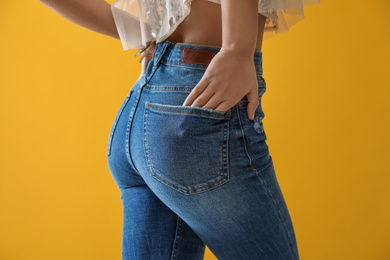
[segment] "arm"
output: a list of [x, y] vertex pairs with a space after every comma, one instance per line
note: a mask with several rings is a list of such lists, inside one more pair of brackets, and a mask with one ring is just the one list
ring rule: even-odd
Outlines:
[[258, 31], [258, 0], [221, 0], [222, 24], [222, 48], [234, 52], [240, 55], [250, 56], [248, 58], [253, 59], [254, 52], [256, 47]]
[[[116, 25], [112, 14], [111, 5], [103, 0], [54, 0], [38, 0], [52, 10], [66, 19], [76, 24], [91, 30], [120, 40]], [[155, 46], [153, 46], [142, 61], [141, 72], [138, 79], [145, 73], [148, 64], [152, 57], [153, 51], [155, 50]]]
[[110, 4], [102, 0], [38, 0], [52, 10], [66, 19], [76, 24], [91, 30], [114, 38], [119, 39], [119, 37], [115, 23], [112, 15], [111, 8]]
[[248, 99], [247, 114], [250, 120], [254, 120], [255, 112], [259, 104], [258, 91], [258, 83], [254, 59], [258, 30], [258, 0], [221, 0], [222, 24], [222, 47], [209, 64], [201, 80], [193, 89], [184, 102], [183, 106], [189, 105], [194, 106], [212, 109], [225, 112], [238, 103], [245, 95]]

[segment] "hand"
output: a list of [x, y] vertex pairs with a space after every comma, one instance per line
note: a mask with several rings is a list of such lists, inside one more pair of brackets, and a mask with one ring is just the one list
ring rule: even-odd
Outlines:
[[202, 78], [187, 97], [182, 106], [201, 107], [225, 112], [234, 106], [245, 96], [247, 96], [248, 102], [247, 111], [247, 115], [250, 120], [254, 120], [254, 114], [259, 104], [258, 91], [258, 81], [253, 56], [244, 56], [238, 52], [221, 48], [219, 52], [214, 57], [208, 66]]

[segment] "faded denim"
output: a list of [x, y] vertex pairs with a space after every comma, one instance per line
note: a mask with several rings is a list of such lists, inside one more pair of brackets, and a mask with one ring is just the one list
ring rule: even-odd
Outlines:
[[181, 106], [192, 89], [200, 80], [208, 65], [180, 63], [181, 48], [212, 49], [215, 55], [221, 47], [179, 43], [164, 40], [158, 43], [153, 58], [149, 63], [145, 74], [131, 88], [119, 110], [112, 126], [107, 147], [108, 166], [112, 176], [120, 190], [123, 207], [123, 229], [122, 260], [203, 260], [206, 244], [219, 260], [252, 260], [256, 259], [291, 260], [299, 259], [296, 239], [290, 215], [276, 177], [273, 162], [270, 156], [263, 124], [264, 114], [261, 105], [261, 99], [267, 87], [262, 74], [262, 52], [255, 50], [254, 58], [259, 85], [259, 104], [253, 121], [247, 118], [247, 101], [246, 97], [226, 112], [197, 107]]

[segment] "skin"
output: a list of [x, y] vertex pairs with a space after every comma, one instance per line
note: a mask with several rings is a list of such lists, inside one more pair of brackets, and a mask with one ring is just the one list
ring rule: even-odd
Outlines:
[[[253, 58], [255, 48], [261, 51], [264, 27], [266, 18], [258, 13], [257, 8], [258, 0], [221, 0], [221, 5], [205, 0], [193, 0], [191, 7], [191, 12], [186, 18], [167, 39], [172, 42], [178, 42], [204, 45], [221, 46], [220, 50], [210, 63], [201, 80], [193, 89], [182, 105], [202, 107], [222, 111], [227, 111], [246, 95], [248, 99], [247, 115], [250, 120], [254, 120], [254, 113], [259, 103], [258, 96], [258, 83]], [[91, 30], [120, 40], [111, 11], [111, 6], [103, 0], [38, 0], [42, 3], [63, 17], [72, 22]], [[144, 74], [148, 63], [152, 57], [155, 49], [154, 44], [142, 61], [142, 67], [139, 79]]]
[[[220, 5], [203, 0], [199, 0], [199, 4], [198, 9], [195, 0], [195, 15], [203, 17], [197, 21], [205, 27], [200, 30], [193, 26], [193, 31], [203, 34], [203, 29], [207, 32], [207, 36], [211, 36], [215, 33], [213, 44], [221, 46], [220, 50], [210, 63], [205, 73], [200, 81], [193, 89], [186, 99], [183, 105], [188, 105], [212, 109], [222, 111], [226, 111], [231, 108], [246, 95], [248, 99], [247, 114], [249, 119], [253, 121], [255, 111], [259, 104], [258, 95], [258, 82], [253, 58], [255, 49], [259, 43], [261, 51], [261, 40], [258, 44], [259, 19], [258, 10], [258, 0], [222, 0]], [[215, 5], [213, 9], [217, 11], [213, 14], [210, 14], [208, 8], [212, 9], [210, 4]], [[210, 27], [218, 27], [218, 31], [213, 31]], [[210, 26], [214, 21], [218, 26]], [[218, 12], [222, 17], [218, 17]], [[209, 21], [206, 19], [215, 19]], [[260, 28], [264, 28], [263, 24]], [[205, 15], [205, 10], [208, 10]], [[191, 23], [197, 25], [197, 23]]]
[[[177, 28], [168, 38], [169, 41], [174, 42], [181, 42], [199, 44], [203, 45], [222, 46], [222, 22], [221, 5], [205, 0], [193, 0], [191, 7], [191, 12]], [[264, 15], [258, 14], [258, 35], [256, 30], [257, 39], [256, 37], [251, 40], [256, 39], [256, 45], [255, 49], [261, 51], [265, 19]], [[214, 26], [210, 26], [211, 23]]]

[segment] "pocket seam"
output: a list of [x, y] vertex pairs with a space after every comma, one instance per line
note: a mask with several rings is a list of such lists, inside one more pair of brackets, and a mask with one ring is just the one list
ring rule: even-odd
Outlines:
[[[217, 187], [229, 181], [230, 177], [229, 170], [229, 158], [228, 154], [229, 132], [229, 125], [230, 117], [227, 118], [228, 120], [224, 126], [223, 130], [222, 149], [222, 155], [225, 160], [223, 160], [222, 176], [215, 177], [216, 181], [194, 188], [187, 188], [179, 184], [175, 184], [156, 173], [152, 164], [150, 160], [149, 149], [147, 138], [147, 130], [149, 111], [151, 110], [146, 101], [144, 114], [143, 119], [143, 133], [144, 137], [143, 139], [145, 156], [150, 174], [152, 176], [164, 184], [186, 195], [195, 194], [209, 190]], [[219, 119], [224, 119], [223, 117]]]
[[[231, 117], [231, 109], [230, 109], [225, 112], [210, 109], [198, 107], [185, 106], [169, 105], [157, 103], [153, 103], [149, 101], [148, 100], [145, 104], [145, 108], [148, 109], [153, 110], [160, 111], [164, 113], [169, 113], [190, 114], [204, 116], [210, 118], [222, 119], [227, 118], [227, 119]], [[158, 107], [162, 109], [155, 108]], [[178, 111], [173, 111], [176, 110]]]

